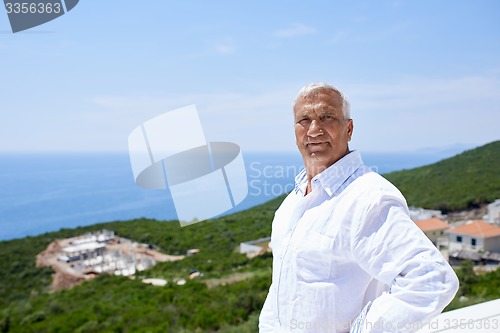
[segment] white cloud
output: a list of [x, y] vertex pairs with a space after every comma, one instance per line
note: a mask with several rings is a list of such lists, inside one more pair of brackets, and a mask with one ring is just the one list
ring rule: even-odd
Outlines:
[[403, 4], [401, 0], [394, 0], [390, 2], [390, 5], [393, 7], [398, 8], [402, 6]]
[[500, 102], [500, 80], [495, 78], [481, 77], [462, 77], [464, 78], [444, 79], [408, 78], [398, 82], [388, 83], [352, 84], [347, 86], [347, 94], [352, 95], [358, 104], [358, 108], [365, 110], [371, 110], [379, 108], [404, 111], [410, 109], [418, 109], [422, 112], [432, 112], [444, 106], [469, 103], [480, 104], [486, 102], [495, 107], [497, 103], [491, 104], [492, 101]]
[[369, 20], [367, 16], [361, 15], [360, 16], [356, 16], [352, 19], [354, 23], [358, 24], [366, 22]]
[[205, 41], [205, 46], [202, 50], [186, 55], [190, 58], [195, 58], [193, 59], [209, 57], [216, 55], [228, 55], [236, 53], [236, 49], [232, 42], [227, 41], [221, 42], [211, 40], [209, 41]]
[[[128, 134], [136, 127], [145, 121], [170, 110], [196, 103], [207, 139], [211, 141], [227, 141], [239, 144], [244, 151], [295, 151], [291, 105], [300, 84], [288, 82], [279, 87], [274, 86], [252, 92], [245, 90], [229, 90], [224, 93], [204, 91], [192, 93], [139, 93], [127, 95], [101, 95], [82, 100], [47, 105], [46, 109], [57, 108], [53, 113], [40, 109], [30, 114], [15, 112], [8, 113], [0, 132], [0, 142], [10, 143], [0, 149], [107, 150], [126, 150]], [[355, 128], [352, 147], [364, 151], [405, 151], [428, 147], [439, 147], [458, 143], [471, 144], [482, 144], [499, 139], [498, 128], [500, 121], [500, 78], [493, 77], [468, 77], [444, 79], [436, 79], [417, 77], [387, 82], [382, 79], [361, 84], [352, 82], [339, 83], [339, 87], [350, 97]], [[74, 105], [70, 112], [62, 112], [68, 105]]]
[[[352, 147], [368, 151], [405, 151], [428, 147], [446, 146], [458, 143], [471, 144], [482, 144], [499, 138], [497, 125], [500, 121], [500, 79], [488, 77], [468, 77], [445, 79], [435, 79], [417, 77], [388, 82], [380, 81], [360, 84], [345, 82], [338, 86], [350, 97], [355, 125], [355, 132]], [[226, 141], [238, 143], [244, 150], [295, 151], [291, 105], [298, 86], [290, 85], [255, 93], [232, 91], [224, 93], [211, 93], [205, 92], [186, 94], [119, 96], [99, 96], [92, 99], [95, 111], [82, 113], [83, 121], [94, 123], [105, 132], [102, 136], [126, 137], [131, 130], [144, 121], [170, 110], [191, 104], [196, 104], [207, 138], [212, 141]]]
[[500, 138], [496, 124], [500, 123], [500, 79], [490, 77], [463, 77], [448, 79], [413, 78], [390, 83], [347, 84], [343, 88], [351, 100], [352, 114], [356, 127], [354, 141], [358, 147], [373, 151], [398, 151], [449, 145], [458, 143], [473, 144], [483, 144]]
[[143, 122], [155, 116], [186, 105], [196, 104], [204, 129], [206, 137], [212, 141], [227, 141], [237, 143], [247, 150], [294, 150], [294, 145], [291, 107], [291, 102], [296, 92], [294, 87], [293, 89], [277, 89], [259, 93], [247, 93], [239, 92], [217, 93], [174, 94], [162, 96], [99, 96], [92, 98], [91, 102], [96, 106], [94, 112], [85, 112], [82, 116], [84, 121], [95, 123], [103, 128], [109, 126], [108, 132], [122, 132], [113, 135], [126, 137], [131, 130]]
[[215, 52], [219, 54], [231, 54], [235, 52], [235, 48], [231, 45], [227, 44], [216, 44], [214, 47]]
[[329, 41], [330, 44], [336, 44], [343, 40], [344, 39], [346, 34], [345, 31], [337, 31]]
[[276, 37], [284, 38], [288, 38], [301, 36], [311, 34], [316, 32], [316, 29], [312, 27], [303, 24], [297, 23], [290, 27], [276, 31], [275, 34]]

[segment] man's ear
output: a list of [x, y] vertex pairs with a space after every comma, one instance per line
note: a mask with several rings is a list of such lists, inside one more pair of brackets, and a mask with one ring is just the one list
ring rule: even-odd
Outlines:
[[353, 132], [353, 121], [354, 120], [350, 119], [349, 118], [347, 127], [348, 141], [350, 141], [351, 140]]

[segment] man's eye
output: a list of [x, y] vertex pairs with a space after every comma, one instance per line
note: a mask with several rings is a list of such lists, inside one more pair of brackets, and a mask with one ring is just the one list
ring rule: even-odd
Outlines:
[[297, 123], [303, 126], [304, 126], [310, 123], [310, 120], [306, 118], [302, 118], [304, 119], [300, 119]]
[[332, 115], [324, 115], [320, 118], [322, 118], [322, 120], [332, 120], [336, 118]]

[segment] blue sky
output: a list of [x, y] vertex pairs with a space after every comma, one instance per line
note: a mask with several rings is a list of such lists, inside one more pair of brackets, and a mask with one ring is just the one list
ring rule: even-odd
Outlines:
[[351, 148], [367, 151], [407, 151], [458, 144], [481, 145], [500, 138], [500, 1], [493, 1], [303, 1], [81, 1], [71, 12], [51, 22], [24, 32], [12, 34], [4, 7], [0, 9], [0, 151], [40, 152], [49, 151], [127, 151], [127, 136], [139, 124], [165, 111], [196, 103], [207, 138], [211, 141], [227, 141], [239, 144], [244, 151], [295, 151], [291, 103], [300, 87], [312, 81], [326, 81], [339, 87], [350, 98], [355, 129]]

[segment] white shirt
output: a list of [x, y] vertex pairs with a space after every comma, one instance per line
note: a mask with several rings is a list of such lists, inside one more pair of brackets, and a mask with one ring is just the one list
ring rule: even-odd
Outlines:
[[296, 189], [289, 194], [275, 214], [272, 229], [273, 268], [272, 283], [259, 320], [259, 332], [266, 332], [349, 332], [356, 318], [366, 320], [356, 330], [365, 332], [413, 332], [420, 328], [443, 310], [454, 296], [458, 288], [458, 280], [452, 269], [440, 253], [409, 217], [409, 213], [404, 197], [394, 186], [382, 177], [363, 165], [359, 152], [353, 151], [312, 179], [312, 192], [305, 196], [307, 177], [304, 169], [296, 178]]

